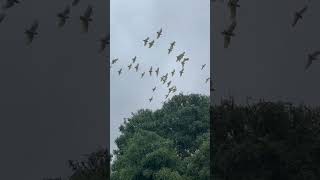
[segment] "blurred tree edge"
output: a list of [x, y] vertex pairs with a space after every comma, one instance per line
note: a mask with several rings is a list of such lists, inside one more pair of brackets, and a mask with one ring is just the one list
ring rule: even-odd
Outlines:
[[304, 105], [294, 105], [290, 103], [280, 102], [262, 102], [244, 105], [235, 105], [232, 100], [224, 100], [221, 104], [213, 107], [210, 112], [213, 122], [213, 147], [211, 151], [214, 160], [211, 165], [212, 169], [213, 179], [218, 180], [313, 180], [320, 179], [320, 145], [319, 126], [320, 108], [316, 107], [308, 107]]

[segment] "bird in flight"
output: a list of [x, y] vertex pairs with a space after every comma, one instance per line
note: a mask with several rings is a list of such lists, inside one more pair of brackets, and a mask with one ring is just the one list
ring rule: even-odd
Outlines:
[[228, 6], [230, 10], [231, 16], [230, 14], [231, 19], [235, 19], [236, 17], [237, 8], [238, 8], [241, 6], [238, 4], [239, 0], [229, 0], [228, 5]]
[[5, 19], [6, 15], [5, 13], [0, 13], [0, 23]]
[[36, 20], [35, 20], [29, 29], [26, 30], [25, 33], [27, 36], [27, 44], [31, 44], [35, 36], [38, 35], [37, 28], [38, 30], [39, 22]]
[[170, 54], [172, 52], [173, 48], [171, 46], [168, 50], [168, 54]]
[[159, 39], [162, 34], [162, 27], [157, 33], [157, 39]]
[[16, 0], [6, 0], [6, 2], [2, 7], [3, 9], [7, 9], [12, 7], [16, 4], [20, 3], [20, 1]]
[[171, 73], [172, 77], [173, 77], [175, 73], [175, 69], [173, 69], [173, 71]]
[[176, 42], [174, 40], [171, 44], [170, 42], [170, 47], [174, 48], [173, 47], [175, 46]]
[[80, 19], [82, 23], [83, 30], [84, 32], [88, 32], [89, 24], [90, 21], [91, 23], [92, 19], [91, 17], [93, 13], [93, 9], [91, 5], [88, 5], [87, 9], [86, 10], [82, 16], [80, 16]]
[[151, 48], [154, 44], [155, 41], [153, 39], [149, 44], [149, 48]]
[[231, 40], [231, 37], [235, 36], [234, 31], [236, 27], [236, 22], [234, 21], [228, 28], [228, 29], [223, 31], [222, 33], [224, 36], [224, 47], [227, 48], [228, 48]]
[[149, 102], [150, 102], [154, 99], [153, 98], [154, 97], [149, 98]]
[[147, 45], [150, 38], [148, 36], [147, 38], [143, 40], [144, 44], [145, 47]]
[[73, 6], [79, 5], [78, 4], [80, 0], [73, 0], [72, 5]]
[[181, 61], [181, 64], [184, 69], [185, 61]]
[[203, 64], [201, 68], [202, 71], [205, 67], [206, 65], [207, 64]]
[[70, 6], [68, 5], [63, 11], [57, 14], [57, 16], [59, 19], [58, 25], [59, 27], [63, 27], [65, 25], [66, 21], [69, 17], [70, 11]]
[[182, 70], [180, 72], [180, 78], [184, 72], [184, 68], [182, 68]]
[[303, 18], [303, 14], [307, 11], [308, 7], [309, 6], [306, 6], [304, 7], [300, 10], [295, 12], [294, 15], [293, 24], [292, 22], [292, 27], [296, 26], [297, 22]]
[[184, 57], [185, 53], [184, 51], [183, 53], [177, 56], [177, 58], [176, 62], [182, 61], [180, 60]]
[[153, 93], [156, 89], [156, 86], [152, 89]]
[[110, 35], [106, 35], [106, 36], [101, 38], [100, 41], [100, 50], [98, 51], [103, 52], [105, 50], [106, 46], [110, 44]]
[[171, 81], [170, 80], [167, 84], [167, 88], [168, 87], [171, 85]]
[[122, 68], [121, 67], [118, 71], [119, 76], [122, 72]]
[[149, 70], [149, 73], [151, 77], [152, 75], [152, 65]]
[[145, 73], [144, 71], [141, 75], [141, 78], [143, 78], [145, 74]]
[[114, 64], [120, 59], [117, 58], [112, 60], [112, 64]]
[[158, 67], [155, 72], [156, 72], [156, 76], [160, 75], [159, 74], [159, 67]]
[[136, 72], [137, 72], [139, 67], [139, 63], [135, 66]]
[[207, 78], [205, 82], [208, 83], [209, 79], [210, 81], [210, 76], [209, 78]]
[[318, 57], [320, 55], [320, 51], [316, 51], [310, 54], [308, 54], [308, 58], [307, 63], [305, 67], [306, 70], [310, 67], [313, 62], [313, 61], [318, 60], [319, 60]]
[[136, 57], [132, 58], [132, 63], [135, 63], [137, 57], [135, 56]]
[[130, 70], [132, 66], [132, 63], [128, 65], [128, 69]]

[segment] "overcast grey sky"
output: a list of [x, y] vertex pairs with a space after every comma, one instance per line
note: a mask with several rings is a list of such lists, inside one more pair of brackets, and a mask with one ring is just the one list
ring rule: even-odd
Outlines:
[[[209, 95], [209, 83], [205, 84], [205, 80], [209, 77], [210, 39], [210, 4], [209, 0], [200, 1], [192, 0], [137, 0], [133, 1], [129, 0], [111, 0], [110, 28], [111, 36], [111, 40], [110, 59], [119, 58], [119, 60], [110, 70], [111, 85], [110, 111], [111, 117], [110, 121], [111, 125], [111, 150], [116, 148], [114, 141], [119, 134], [118, 127], [123, 122], [123, 118], [130, 117], [131, 113], [143, 108], [154, 109], [160, 108], [163, 101], [165, 101], [165, 95], [168, 91], [166, 85], [160, 84], [160, 76], [169, 72], [169, 79], [177, 88], [176, 94], [182, 92], [186, 94], [197, 93]], [[185, 72], [181, 78], [178, 73], [181, 69], [181, 64], [176, 62], [176, 56], [184, 51], [190, 60], [185, 66]], [[163, 36], [156, 40], [154, 46], [150, 49], [143, 46], [143, 39], [149, 36], [151, 40], [156, 38], [156, 33], [161, 27], [163, 30]], [[131, 63], [134, 56], [137, 56], [137, 62], [141, 64], [137, 73], [133, 68], [129, 72], [127, 66]], [[153, 74], [151, 78], [148, 72], [151, 65], [155, 71], [156, 66], [160, 68], [159, 78]], [[172, 41], [176, 41], [176, 45], [172, 53], [168, 55], [167, 51]], [[176, 73], [172, 79], [170, 72], [176, 68]], [[123, 67], [123, 73], [119, 76], [117, 71]], [[207, 66], [201, 72], [201, 64], [207, 64]], [[140, 78], [142, 71], [146, 72], [144, 79]], [[156, 92], [152, 93], [153, 86], [157, 86]], [[153, 100], [150, 104], [148, 100], [153, 95]]]

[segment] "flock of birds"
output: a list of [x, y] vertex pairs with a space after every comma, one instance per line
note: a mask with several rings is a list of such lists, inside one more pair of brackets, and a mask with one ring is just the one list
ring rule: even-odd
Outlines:
[[[231, 38], [235, 36], [234, 30], [235, 31], [237, 25], [236, 18], [237, 13], [237, 9], [240, 8], [239, 1], [240, 0], [229, 0], [227, 4], [228, 8], [230, 12], [230, 18], [232, 22], [231, 23], [225, 30], [223, 30], [222, 34], [224, 37], [224, 48], [228, 48], [230, 44], [231, 40]], [[298, 24], [297, 23], [303, 19], [303, 15], [307, 12], [308, 8], [308, 5], [305, 5], [304, 7], [299, 10], [294, 12], [293, 21], [291, 25], [294, 27]], [[316, 51], [309, 53], [307, 56], [307, 62], [305, 66], [305, 70], [306, 70], [311, 66], [314, 61], [319, 60], [320, 52], [320, 51]]]
[[[58, 27], [62, 28], [67, 22], [70, 17], [71, 11], [71, 6], [74, 7], [78, 5], [80, 1], [81, 0], [73, 0], [70, 7], [70, 5], [67, 5], [61, 12], [57, 13], [57, 15]], [[36, 18], [32, 23], [25, 31], [26, 41], [27, 39], [27, 44], [31, 44], [38, 35], [39, 37], [39, 31], [38, 33], [39, 26], [39, 22]], [[92, 22], [93, 7], [89, 4], [85, 11], [79, 18], [83, 28], [83, 30], [86, 34], [88, 31], [90, 22]], [[7, 15], [6, 11], [11, 8], [15, 7], [16, 5], [20, 3], [20, 1], [16, 0], [6, 0], [4, 4], [2, 6], [2, 12], [0, 12], [0, 23], [4, 23], [3, 22], [7, 17]], [[106, 34], [104, 37], [100, 38], [100, 47], [99, 52], [103, 52], [105, 50], [106, 46], [110, 44], [110, 35]]]
[[[160, 85], [158, 85], [152, 88], [152, 92], [155, 92], [159, 86], [161, 85], [166, 87], [168, 89], [168, 93], [167, 94], [166, 93], [164, 98], [166, 99], [171, 95], [169, 94], [174, 94], [177, 90], [177, 86], [173, 84], [173, 80], [169, 78], [173, 78], [176, 74], [176, 69], [173, 69], [173, 70], [169, 72], [164, 72], [160, 77], [160, 69], [161, 68], [157, 67], [150, 66], [150, 68], [146, 70], [142, 70], [140, 77], [141, 79], [145, 77], [146, 73], [148, 73], [150, 77], [155, 76], [160, 79]], [[190, 59], [186, 56], [186, 52], [184, 51], [176, 56], [176, 63], [180, 63], [181, 65], [181, 69], [177, 70], [179, 74], [180, 77], [182, 77], [184, 73], [185, 68], [184, 70], [185, 65]], [[150, 37], [146, 37], [146, 38], [142, 40], [142, 46], [144, 46], [147, 48], [151, 48], [153, 47], [155, 42], [161, 37], [163, 32], [162, 27], [156, 34], [156, 38], [154, 39], [150, 39]], [[127, 67], [129, 72], [133, 67], [138, 74], [140, 64], [137, 60], [137, 56], [134, 56], [131, 60]], [[168, 55], [169, 55], [173, 52], [174, 48], [176, 45], [176, 41], [174, 41], [170, 43], [168, 50]], [[110, 68], [116, 64], [119, 60], [119, 58], [114, 58], [116, 59], [111, 60], [111, 63]], [[123, 67], [119, 67], [121, 68], [117, 71], [119, 76], [121, 75], [124, 69]], [[201, 70], [205, 70], [206, 64], [201, 65]], [[154, 96], [151, 96], [147, 101], [152, 102]], [[210, 79], [210, 77], [208, 77], [205, 81], [207, 84]]]

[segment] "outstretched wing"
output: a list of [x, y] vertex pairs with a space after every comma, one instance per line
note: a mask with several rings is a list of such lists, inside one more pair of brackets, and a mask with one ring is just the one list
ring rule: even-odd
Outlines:
[[228, 33], [229, 31], [230, 33], [234, 31], [236, 27], [237, 24], [236, 21], [233, 21], [230, 25], [228, 29]]
[[312, 52], [311, 56], [315, 57], [320, 55], [320, 51], [317, 51], [313, 53]]
[[297, 15], [295, 13], [294, 18], [292, 23], [292, 27], [294, 27], [297, 23], [299, 19]]
[[307, 11], [308, 7], [309, 6], [305, 6], [299, 11], [299, 15], [300, 13], [301, 15], [305, 13]]

